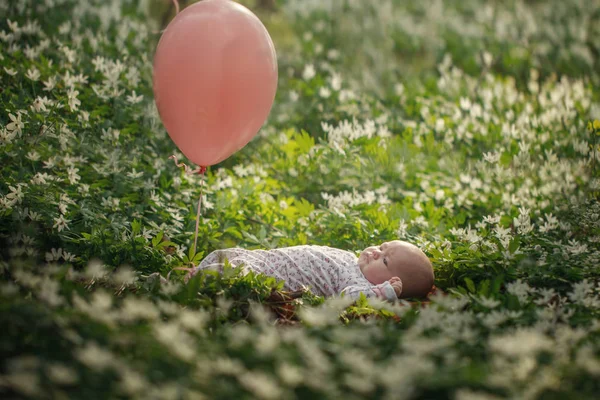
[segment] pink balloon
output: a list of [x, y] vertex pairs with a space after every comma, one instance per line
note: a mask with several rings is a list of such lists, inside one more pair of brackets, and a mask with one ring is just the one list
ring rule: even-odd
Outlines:
[[216, 164], [242, 148], [254, 137], [268, 116], [276, 93], [278, 76], [276, 53], [273, 43], [266, 29], [259, 19], [247, 8], [230, 0], [205, 0], [186, 7], [169, 23], [158, 44], [154, 60], [153, 87], [156, 104], [162, 121], [171, 138], [188, 159], [201, 166]]

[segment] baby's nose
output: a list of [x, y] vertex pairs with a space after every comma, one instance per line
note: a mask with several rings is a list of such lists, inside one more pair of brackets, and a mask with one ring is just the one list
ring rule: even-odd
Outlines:
[[379, 250], [374, 250], [373, 252], [373, 256], [376, 260], [377, 259], [381, 256], [381, 251]]

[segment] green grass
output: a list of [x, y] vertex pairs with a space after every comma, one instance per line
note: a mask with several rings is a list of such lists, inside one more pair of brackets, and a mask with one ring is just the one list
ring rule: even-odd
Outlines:
[[[278, 93], [268, 120], [252, 143], [206, 173], [197, 252], [193, 248], [200, 178], [178, 169], [169, 155], [185, 160], [163, 128], [152, 99], [152, 60], [166, 6], [157, 2], [117, 1], [21, 1], [0, 1], [0, 204], [0, 395], [9, 398], [255, 398], [551, 399], [594, 398], [599, 389], [600, 158], [598, 154], [600, 107], [600, 2], [446, 1], [441, 11], [434, 3], [413, 1], [279, 1], [273, 13], [246, 2], [265, 22], [277, 46], [279, 69]], [[216, 249], [237, 246], [251, 249], [313, 244], [356, 250], [391, 239], [407, 240], [419, 246], [433, 261], [438, 291], [427, 300], [391, 304], [370, 300], [325, 299], [310, 293], [286, 293], [275, 279], [228, 270], [222, 275], [206, 273], [187, 281], [185, 270]]]

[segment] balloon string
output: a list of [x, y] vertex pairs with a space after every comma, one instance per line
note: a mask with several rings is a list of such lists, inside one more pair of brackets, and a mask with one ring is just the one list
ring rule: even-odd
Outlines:
[[204, 182], [204, 174], [206, 170], [206, 167], [200, 167], [199, 171], [198, 173], [202, 175], [201, 180], [200, 189], [200, 193], [198, 201], [196, 221], [195, 234], [193, 251], [194, 257], [196, 253], [199, 225], [199, 221], [201, 213], [202, 199], [203, 190]]
[[177, 156], [173, 154], [168, 159], [173, 159], [177, 167], [183, 168], [186, 174], [192, 174], [196, 173], [201, 175], [200, 192], [197, 207], [197, 211], [194, 242], [193, 254], [196, 255], [198, 233], [199, 229], [199, 221], [201, 213], [202, 199], [204, 184], [205, 173], [207, 170], [207, 166], [199, 166], [197, 170], [193, 170], [187, 165], [183, 162], [179, 163], [177, 159]]

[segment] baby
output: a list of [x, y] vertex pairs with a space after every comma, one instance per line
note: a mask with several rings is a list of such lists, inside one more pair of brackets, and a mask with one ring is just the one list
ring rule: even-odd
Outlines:
[[209, 254], [199, 265], [194, 272], [207, 269], [215, 269], [222, 272], [225, 257], [232, 266], [242, 266], [246, 270], [274, 277], [285, 282], [284, 289], [294, 291], [307, 286], [313, 293], [327, 297], [343, 294], [357, 300], [362, 292], [369, 298], [376, 297], [393, 301], [398, 298], [425, 297], [433, 287], [434, 277], [432, 265], [427, 256], [417, 247], [404, 241], [395, 240], [376, 246], [372, 246], [362, 251], [358, 258], [352, 252], [324, 246], [305, 245], [269, 250], [248, 250], [237, 248], [217, 250]]

